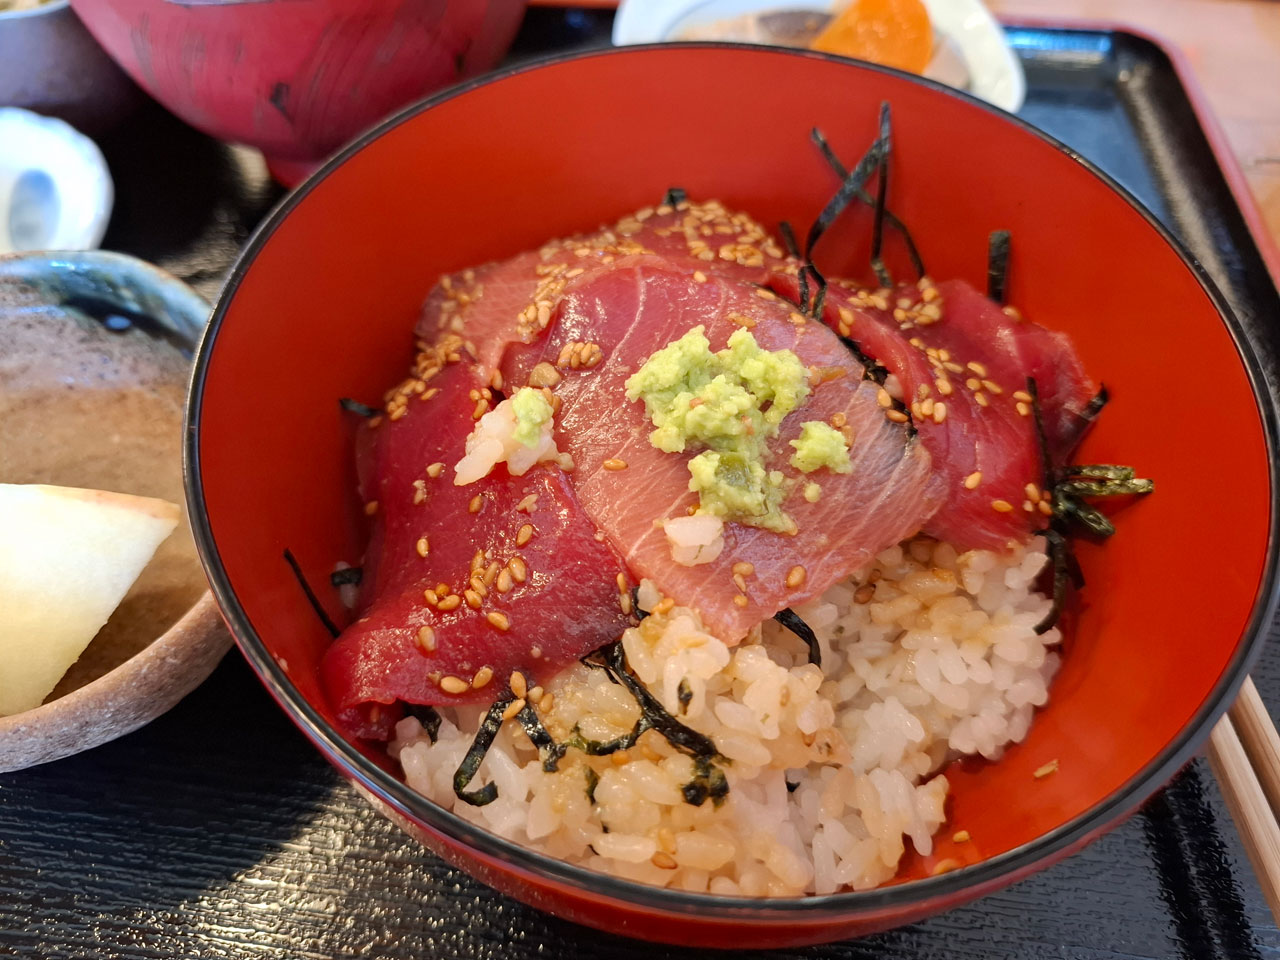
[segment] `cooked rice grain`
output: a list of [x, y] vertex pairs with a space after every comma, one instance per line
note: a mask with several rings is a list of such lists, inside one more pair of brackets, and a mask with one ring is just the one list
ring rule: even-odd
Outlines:
[[[409, 784], [436, 802], [508, 839], [562, 859], [636, 881], [723, 895], [786, 896], [872, 888], [892, 878], [908, 841], [925, 855], [944, 819], [947, 778], [935, 772], [950, 759], [970, 753], [997, 760], [1007, 743], [1023, 740], [1058, 664], [1056, 629], [1038, 637], [1033, 630], [1051, 604], [1032, 588], [1045, 559], [1042, 540], [1004, 554], [978, 550], [960, 555], [951, 546], [920, 538], [885, 551], [866, 569], [797, 610], [821, 640], [824, 669], [810, 664], [804, 642], [770, 620], [733, 648], [705, 632], [695, 611], [678, 607], [648, 618], [622, 638], [631, 668], [674, 716], [715, 740], [731, 790], [722, 805], [685, 803], [680, 787], [694, 776], [694, 763], [652, 730], [627, 752], [595, 758], [570, 748], [555, 773], [544, 773], [535, 750], [517, 723], [506, 722], [474, 781], [496, 783], [499, 799], [481, 808], [456, 800], [451, 782], [484, 713], [480, 706], [444, 710], [438, 741], [432, 745], [416, 719], [401, 720], [390, 750], [400, 760]], [[640, 716], [634, 700], [602, 671], [575, 665], [553, 678], [537, 678], [555, 698], [543, 721], [554, 737], [607, 740], [627, 734]], [[652, 609], [661, 598], [647, 582], [640, 593], [641, 608]], [[599, 778], [590, 801], [587, 767]]]

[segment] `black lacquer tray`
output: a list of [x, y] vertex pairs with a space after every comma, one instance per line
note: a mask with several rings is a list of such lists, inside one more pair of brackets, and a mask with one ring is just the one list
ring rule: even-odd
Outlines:
[[[234, 652], [204, 686], [168, 715], [128, 738], [68, 760], [0, 777], [0, 955], [40, 958], [318, 958], [600, 958], [650, 960], [703, 955], [616, 938], [552, 919], [496, 894], [443, 864], [370, 809], [292, 727]], [[1128, 823], [1061, 864], [977, 903], [922, 923], [859, 941], [769, 954], [777, 958], [1099, 958], [1280, 958], [1280, 933], [1267, 910], [1208, 769], [1198, 760]], [[1201, 260], [1251, 333], [1274, 386], [1280, 349], [1280, 298], [1255, 240], [1174, 59], [1155, 43], [1127, 31], [1011, 26], [1008, 34], [1027, 71], [1029, 93], [1022, 115], [1100, 165], [1147, 204]], [[105, 246], [152, 259], [212, 298], [237, 251], [279, 195], [254, 152], [215, 143], [148, 106], [104, 141], [119, 197]], [[529, 12], [513, 57], [608, 42], [609, 13], [541, 9]], [[1280, 647], [1265, 649], [1253, 675], [1274, 713], [1280, 705]]]

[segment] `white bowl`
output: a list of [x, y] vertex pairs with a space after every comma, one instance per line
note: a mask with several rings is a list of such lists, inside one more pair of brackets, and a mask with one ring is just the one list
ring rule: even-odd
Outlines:
[[[935, 29], [952, 41], [964, 60], [970, 77], [969, 92], [1007, 111], [1016, 112], [1025, 101], [1025, 79], [1021, 65], [1008, 43], [1000, 26], [980, 0], [923, 0]], [[826, 0], [622, 0], [615, 18], [612, 39], [615, 46], [668, 41], [684, 28], [740, 15], [768, 10], [826, 10], [832, 5]]]
[[37, 250], [84, 250], [96, 248], [105, 234], [113, 203], [113, 186], [104, 157], [94, 142], [63, 121], [17, 108], [0, 108], [0, 253]]

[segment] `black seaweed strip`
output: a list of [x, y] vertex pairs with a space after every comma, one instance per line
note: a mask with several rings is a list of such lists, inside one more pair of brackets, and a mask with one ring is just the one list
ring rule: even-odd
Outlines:
[[[883, 386], [889, 374], [888, 370], [876, 361], [863, 353], [857, 343], [848, 337], [840, 336], [839, 339], [864, 367], [864, 379], [871, 380]], [[917, 432], [910, 409], [900, 400], [892, 399], [891, 408], [899, 411], [907, 417], [906, 426], [909, 437], [914, 437]]]
[[339, 399], [339, 404], [342, 409], [348, 412], [354, 413], [366, 419], [371, 418], [377, 415], [379, 411], [375, 408], [356, 400], [349, 398], [343, 397]]
[[1092, 506], [1072, 498], [1064, 498], [1064, 510], [1067, 516], [1083, 525], [1094, 534], [1103, 537], [1109, 537], [1115, 533], [1115, 527], [1102, 513]]
[[1056, 624], [1060, 618], [1065, 600], [1069, 566], [1070, 548], [1063, 534], [1051, 526], [1045, 533], [1049, 548], [1049, 553], [1052, 564], [1052, 604], [1048, 613], [1033, 629], [1038, 636], [1044, 634]]
[[1073, 434], [1064, 445], [1064, 449], [1072, 452], [1076, 449], [1103, 409], [1109, 401], [1109, 394], [1105, 385], [1102, 385], [1097, 393], [1089, 402], [1082, 413], [1076, 417], [1073, 426]]
[[677, 690], [677, 698], [681, 705], [682, 711], [686, 711], [688, 706], [692, 699], [692, 691], [689, 686], [687, 678], [680, 680]]
[[677, 187], [670, 187], [663, 196], [662, 204], [674, 207], [687, 201], [687, 193], [683, 188]]
[[297, 561], [287, 547], [283, 552], [284, 559], [289, 565], [295, 577], [313, 610], [332, 637], [336, 639], [340, 635], [341, 631], [323, 608], [318, 598], [306, 580]]
[[848, 206], [861, 190], [870, 176], [879, 165], [884, 145], [881, 139], [877, 138], [844, 179], [835, 193], [812, 224], [808, 233], [804, 250], [806, 260], [812, 262], [813, 249], [831, 225]]
[[822, 313], [825, 303], [827, 288], [827, 281], [812, 262], [805, 264], [804, 272], [810, 273], [814, 278], [817, 290], [811, 309], [807, 303], [802, 304], [802, 310], [815, 319], [821, 319]]
[[1092, 398], [1081, 415], [1083, 419], [1090, 423], [1095, 420], [1109, 401], [1109, 392], [1104, 384], [1101, 384], [1098, 393]]
[[595, 804], [595, 792], [599, 782], [599, 776], [590, 765], [585, 766], [587, 786], [586, 791], [586, 795], [590, 803]]
[[1136, 472], [1134, 468], [1128, 466], [1111, 464], [1081, 464], [1064, 467], [1062, 471], [1063, 475], [1071, 477], [1079, 477], [1119, 481], [1133, 481], [1136, 477]]
[[441, 716], [435, 708], [427, 705], [413, 704], [405, 702], [404, 707], [407, 714], [419, 720], [432, 743], [436, 741], [442, 721]]
[[880, 140], [882, 144], [881, 156], [877, 178], [877, 187], [874, 199], [874, 210], [872, 240], [870, 259], [872, 268], [881, 286], [891, 289], [893, 282], [882, 256], [883, 232], [885, 217], [890, 158], [892, 149], [889, 103], [885, 102], [881, 104], [880, 121]]
[[490, 707], [472, 743], [454, 775], [453, 783], [455, 794], [458, 798], [473, 806], [482, 806], [492, 802], [498, 797], [498, 791], [495, 783], [489, 783], [474, 791], [467, 791], [467, 787], [476, 774], [503, 723], [503, 714], [511, 701], [510, 696], [495, 701]]
[[[1044, 634], [1059, 621], [1066, 599], [1068, 558], [1072, 553], [1070, 543], [1063, 532], [1057, 528], [1055, 516], [1044, 532], [1052, 565], [1052, 602], [1049, 612], [1033, 629], [1037, 635]], [[1033, 420], [1042, 467], [1042, 489], [1055, 490], [1057, 477], [1048, 446], [1039, 399], [1038, 388], [1035, 378], [1027, 377], [1025, 387], [1030, 396]], [[1059, 503], [1055, 494], [1055, 504]]]
[[809, 649], [809, 662], [820, 667], [822, 663], [821, 647], [817, 638], [813, 631], [801, 617], [788, 607], [775, 613], [773, 619], [777, 622], [803, 640]]
[[718, 807], [722, 804], [729, 791], [729, 785], [722, 771], [703, 758], [696, 758], [695, 763], [695, 773], [693, 779], [681, 787], [684, 800], [691, 805], [699, 806], [709, 798], [713, 800], [714, 805]]
[[864, 367], [864, 379], [869, 379], [883, 386], [889, 372], [886, 368], [864, 353], [856, 342], [849, 337], [839, 336], [840, 340], [844, 345]]
[[992, 231], [989, 237], [987, 278], [988, 298], [1000, 304], [1005, 304], [1011, 247], [1011, 233], [1007, 230]]
[[573, 735], [565, 742], [566, 746], [574, 748], [592, 756], [606, 756], [631, 747], [635, 745], [642, 734], [652, 728], [647, 719], [642, 716], [637, 722], [630, 732], [620, 737], [607, 741], [601, 741], [593, 740], [583, 737], [576, 727]]
[[710, 760], [719, 756], [713, 741], [708, 737], [682, 724], [667, 712], [665, 708], [628, 670], [621, 642], [616, 642], [599, 650], [602, 660], [584, 659], [587, 665], [605, 669], [611, 678], [626, 688], [636, 700], [651, 729], [657, 730], [672, 745], [694, 756]]
[[649, 612], [642, 609], [639, 604], [638, 593], [638, 587], [633, 587], [631, 591], [632, 601], [632, 608], [638, 620], [642, 620], [649, 616]]
[[545, 772], [555, 772], [561, 759], [568, 748], [568, 744], [558, 744], [546, 729], [533, 707], [527, 703], [516, 716], [526, 734], [537, 749]]
[[[886, 207], [884, 214], [885, 221], [900, 234], [907, 249], [908, 255], [918, 279], [925, 277], [926, 272], [922, 257], [906, 224]], [[821, 132], [815, 128], [811, 133], [811, 137], [835, 173], [842, 179], [847, 175], [847, 171]], [[873, 201], [865, 191], [861, 191], [856, 195], [860, 202], [871, 206]]]
[[1057, 491], [1075, 496], [1087, 496], [1091, 497], [1125, 495], [1139, 495], [1152, 492], [1154, 488], [1153, 480], [1142, 478], [1129, 478], [1117, 480], [1095, 480], [1073, 479], [1066, 480], [1058, 484]]
[[728, 762], [719, 754], [710, 738], [687, 727], [671, 716], [657, 699], [628, 671], [625, 654], [621, 641], [616, 641], [581, 661], [586, 665], [605, 670], [612, 680], [624, 686], [636, 700], [643, 714], [630, 735], [602, 746], [609, 746], [629, 739], [633, 744], [646, 729], [654, 729], [674, 747], [692, 756], [695, 762], [695, 777], [681, 787], [684, 802], [697, 806], [710, 797], [718, 808], [730, 790], [723, 772], [711, 762], [717, 760]]
[[1039, 399], [1037, 382], [1034, 377], [1027, 377], [1025, 385], [1026, 392], [1030, 395], [1033, 420], [1042, 467], [1042, 488], [1046, 490], [1053, 490], [1056, 486], [1058, 479], [1049, 450]]
[[793, 257], [799, 258], [801, 254], [793, 228], [789, 221], [781, 221], [779, 224], [779, 230], [782, 236], [788, 254]]
[[362, 567], [351, 567], [335, 571], [330, 574], [330, 585], [336, 588], [345, 585], [358, 585], [362, 582], [363, 572]]

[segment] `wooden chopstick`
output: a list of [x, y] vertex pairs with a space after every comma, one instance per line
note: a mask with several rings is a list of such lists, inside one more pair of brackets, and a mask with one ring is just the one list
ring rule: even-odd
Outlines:
[[1251, 680], [1247, 678], [1240, 697], [1227, 714], [1221, 718], [1211, 733], [1207, 752], [1210, 763], [1267, 902], [1275, 918], [1280, 922], [1280, 827], [1276, 813], [1280, 796], [1280, 738]]
[[1230, 709], [1231, 720], [1275, 816], [1280, 821], [1280, 735], [1275, 727], [1251, 677], [1246, 677], [1236, 702]]

